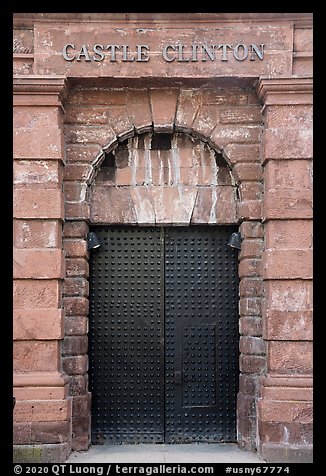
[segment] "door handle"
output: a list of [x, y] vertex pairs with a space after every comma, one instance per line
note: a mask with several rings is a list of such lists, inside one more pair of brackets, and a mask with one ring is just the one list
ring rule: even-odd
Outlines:
[[175, 370], [174, 377], [175, 384], [180, 385], [182, 384], [182, 372], [180, 371], [176, 371]]

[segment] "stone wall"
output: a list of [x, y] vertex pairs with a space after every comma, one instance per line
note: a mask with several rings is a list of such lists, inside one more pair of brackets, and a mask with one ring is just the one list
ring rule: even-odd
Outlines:
[[[90, 394], [88, 388], [88, 253], [86, 243], [89, 225], [102, 223], [151, 224], [239, 224], [243, 242], [239, 257], [240, 369], [238, 403], [238, 442], [244, 449], [257, 449], [266, 461], [310, 461], [312, 456], [312, 62], [312, 15], [308, 13], [232, 14], [116, 14], [15, 14], [14, 26], [14, 394], [17, 400], [14, 412], [15, 457], [17, 461], [64, 462], [71, 449], [87, 449], [90, 441]], [[265, 61], [240, 61], [163, 62], [160, 52], [163, 42], [207, 42], [218, 36], [224, 43], [230, 34], [234, 43], [241, 33], [245, 42], [266, 43]], [[124, 42], [127, 34], [132, 44], [147, 41], [153, 53], [149, 64], [124, 62], [110, 63], [65, 62], [62, 57], [62, 45], [86, 37], [88, 43], [96, 42], [94, 23], [100, 39]], [[155, 141], [171, 140], [171, 149], [156, 149]]]

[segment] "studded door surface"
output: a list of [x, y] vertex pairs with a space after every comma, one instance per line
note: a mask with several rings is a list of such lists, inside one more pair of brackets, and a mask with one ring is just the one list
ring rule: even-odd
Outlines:
[[165, 441], [172, 443], [196, 441], [201, 442], [236, 441], [236, 397], [238, 389], [238, 361], [239, 357], [238, 322], [238, 298], [237, 253], [227, 248], [227, 241], [234, 228], [228, 227], [167, 228], [165, 239], [165, 293], [166, 381], [165, 423], [166, 427]]
[[164, 442], [164, 328], [163, 237], [161, 228], [113, 227], [98, 227], [94, 229], [101, 243], [100, 249], [93, 252], [90, 269], [90, 386], [92, 393], [92, 443], [119, 443]]
[[109, 442], [120, 443], [160, 442], [177, 443], [196, 441], [236, 441], [236, 399], [238, 380], [238, 300], [237, 253], [225, 246], [234, 227], [177, 227], [173, 228], [95, 227], [95, 231], [101, 242], [101, 249], [93, 251], [90, 266], [90, 388], [92, 392], [92, 444]]

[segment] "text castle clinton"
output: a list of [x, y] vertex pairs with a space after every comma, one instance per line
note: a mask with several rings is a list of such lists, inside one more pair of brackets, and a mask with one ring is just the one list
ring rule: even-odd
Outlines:
[[[228, 61], [232, 58], [238, 61], [251, 60], [249, 61], [263, 60], [264, 56], [264, 44], [257, 45], [253, 43], [247, 44], [242, 43], [232, 44], [225, 43], [221, 44], [193, 44], [189, 46], [181, 44], [168, 44], [163, 47], [161, 53], [164, 60], [168, 62], [195, 62], [216, 61]], [[119, 61], [124, 62], [149, 62], [151, 57], [150, 46], [142, 44], [137, 45], [133, 48], [126, 44], [122, 45], [111, 44], [107, 45], [99, 44], [95, 44], [92, 46], [85, 44], [78, 46], [72, 43], [67, 43], [62, 50], [62, 56], [67, 61], [74, 61], [97, 62], [106, 61], [115, 62]]]

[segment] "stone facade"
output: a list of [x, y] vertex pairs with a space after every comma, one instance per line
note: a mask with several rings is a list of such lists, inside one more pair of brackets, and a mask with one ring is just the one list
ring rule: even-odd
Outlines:
[[[90, 446], [90, 413], [91, 395], [88, 388], [88, 253], [86, 243], [89, 224], [169, 225], [210, 224], [238, 224], [243, 243], [239, 258], [240, 370], [237, 415], [238, 444], [246, 450], [257, 450], [267, 462], [312, 461], [312, 51], [312, 14], [185, 14], [166, 14], [95, 14], [14, 14], [14, 393], [17, 402], [14, 411], [14, 442], [17, 461], [64, 462], [72, 449], [85, 450]], [[235, 41], [242, 34], [256, 44], [265, 44], [265, 61], [189, 62], [164, 63], [158, 52], [162, 43], [183, 43], [208, 42], [203, 24], [210, 34], [219, 33], [219, 42]], [[152, 43], [150, 61], [106, 63], [68, 62], [61, 57], [62, 46], [85, 39], [82, 43], [126, 43], [121, 32], [128, 33], [129, 45]]]

